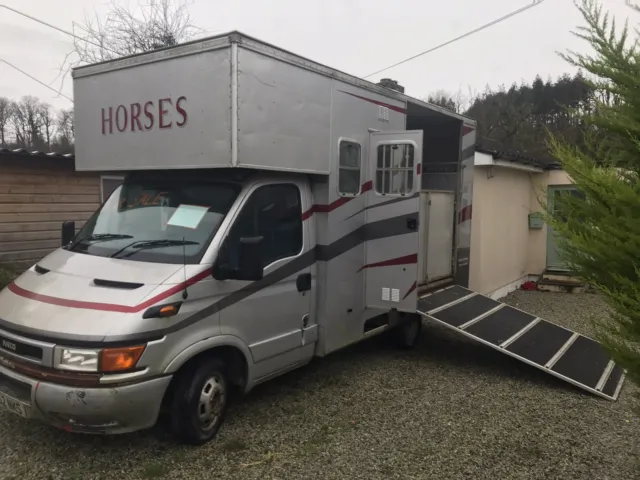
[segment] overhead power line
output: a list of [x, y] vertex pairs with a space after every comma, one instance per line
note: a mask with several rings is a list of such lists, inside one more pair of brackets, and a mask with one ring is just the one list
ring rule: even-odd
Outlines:
[[[119, 53], [105, 46], [93, 41], [79, 36], [67, 30], [61, 28], [39, 19], [31, 15], [25, 13], [3, 4], [0, 4], [0, 8], [4, 8], [26, 18], [46, 26], [66, 35], [70, 36], [74, 38], [102, 49], [110, 52], [119, 56]], [[83, 28], [83, 30], [87, 30]]]
[[1, 58], [0, 57], [0, 62], [5, 64], [23, 74], [31, 79], [36, 82], [59, 95], [64, 97], [73, 103], [73, 99], [70, 97], [60, 92], [54, 88], [41, 81], [35, 77], [24, 71], [19, 68], [11, 63]]
[[533, 0], [532, 3], [503, 16], [488, 23], [448, 41], [408, 58], [363, 77], [365, 79], [405, 63], [444, 47], [488, 28], [541, 4], [545, 0]]

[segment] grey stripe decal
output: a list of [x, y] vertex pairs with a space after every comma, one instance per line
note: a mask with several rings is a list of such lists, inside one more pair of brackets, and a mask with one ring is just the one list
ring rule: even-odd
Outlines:
[[419, 193], [412, 194], [414, 195], [403, 197], [397, 198], [383, 202], [373, 205], [365, 207], [353, 214], [343, 219], [344, 221], [362, 213], [367, 210], [385, 206], [415, 198], [419, 196]]
[[476, 148], [475, 144], [468, 147], [462, 151], [461, 157], [463, 161], [475, 155], [475, 148]]
[[274, 271], [268, 274], [262, 279], [229, 294], [213, 304], [190, 316], [178, 323], [167, 328], [127, 335], [115, 336], [110, 337], [52, 333], [44, 330], [20, 326], [0, 319], [0, 327], [8, 332], [49, 343], [58, 343], [70, 346], [97, 347], [105, 345], [126, 345], [134, 343], [156, 340], [167, 334], [173, 333], [188, 327], [207, 317], [227, 308], [257, 292], [282, 280], [310, 266], [317, 261], [330, 261], [366, 241], [397, 236], [409, 233], [416, 233], [407, 229], [407, 219], [417, 217], [417, 213], [405, 215], [367, 224], [326, 246], [318, 245]]
[[346, 252], [366, 241], [395, 236], [410, 233], [407, 227], [407, 220], [416, 216], [412, 214], [380, 221], [365, 225], [327, 246], [320, 245], [292, 260], [275, 271], [268, 274], [262, 279], [231, 293], [220, 300], [178, 323], [164, 330], [165, 334], [173, 333], [185, 328], [238, 302], [257, 292], [282, 280], [310, 266], [317, 261], [329, 261]]
[[253, 282], [242, 288], [227, 295], [213, 304], [188, 317], [179, 323], [161, 331], [167, 334], [175, 332], [187, 327], [236, 303], [265, 288], [278, 282], [313, 264], [315, 260], [316, 250], [311, 250], [306, 252], [274, 271], [268, 274], [258, 281]]
[[363, 242], [410, 233], [415, 233], [408, 230], [407, 225], [408, 219], [412, 218], [416, 219], [417, 213], [409, 214], [366, 224], [357, 229], [327, 246], [317, 246], [317, 260], [322, 261], [329, 261], [350, 250]]

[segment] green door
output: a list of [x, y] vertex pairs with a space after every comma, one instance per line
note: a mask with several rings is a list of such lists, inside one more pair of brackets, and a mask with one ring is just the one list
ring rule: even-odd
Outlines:
[[[569, 269], [562, 259], [556, 241], [556, 235], [552, 228], [548, 225], [547, 232], [547, 244], [546, 265], [548, 270], [565, 271], [569, 271]], [[577, 189], [571, 185], [563, 185], [559, 186], [548, 186], [548, 205], [551, 212], [553, 212], [556, 201], [562, 193], [568, 193], [577, 196], [581, 196]]]

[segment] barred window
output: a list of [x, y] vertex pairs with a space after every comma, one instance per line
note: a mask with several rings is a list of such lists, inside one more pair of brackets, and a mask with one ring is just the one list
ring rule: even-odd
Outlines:
[[406, 195], [412, 193], [414, 186], [414, 153], [415, 149], [412, 144], [384, 144], [377, 147], [377, 160], [375, 182], [375, 191], [380, 194], [385, 195]]

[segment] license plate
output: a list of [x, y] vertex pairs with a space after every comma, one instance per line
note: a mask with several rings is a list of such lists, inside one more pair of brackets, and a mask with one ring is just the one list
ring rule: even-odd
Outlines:
[[11, 412], [25, 418], [28, 417], [27, 409], [23, 403], [16, 400], [1, 392], [0, 393], [0, 410], [3, 410]]

